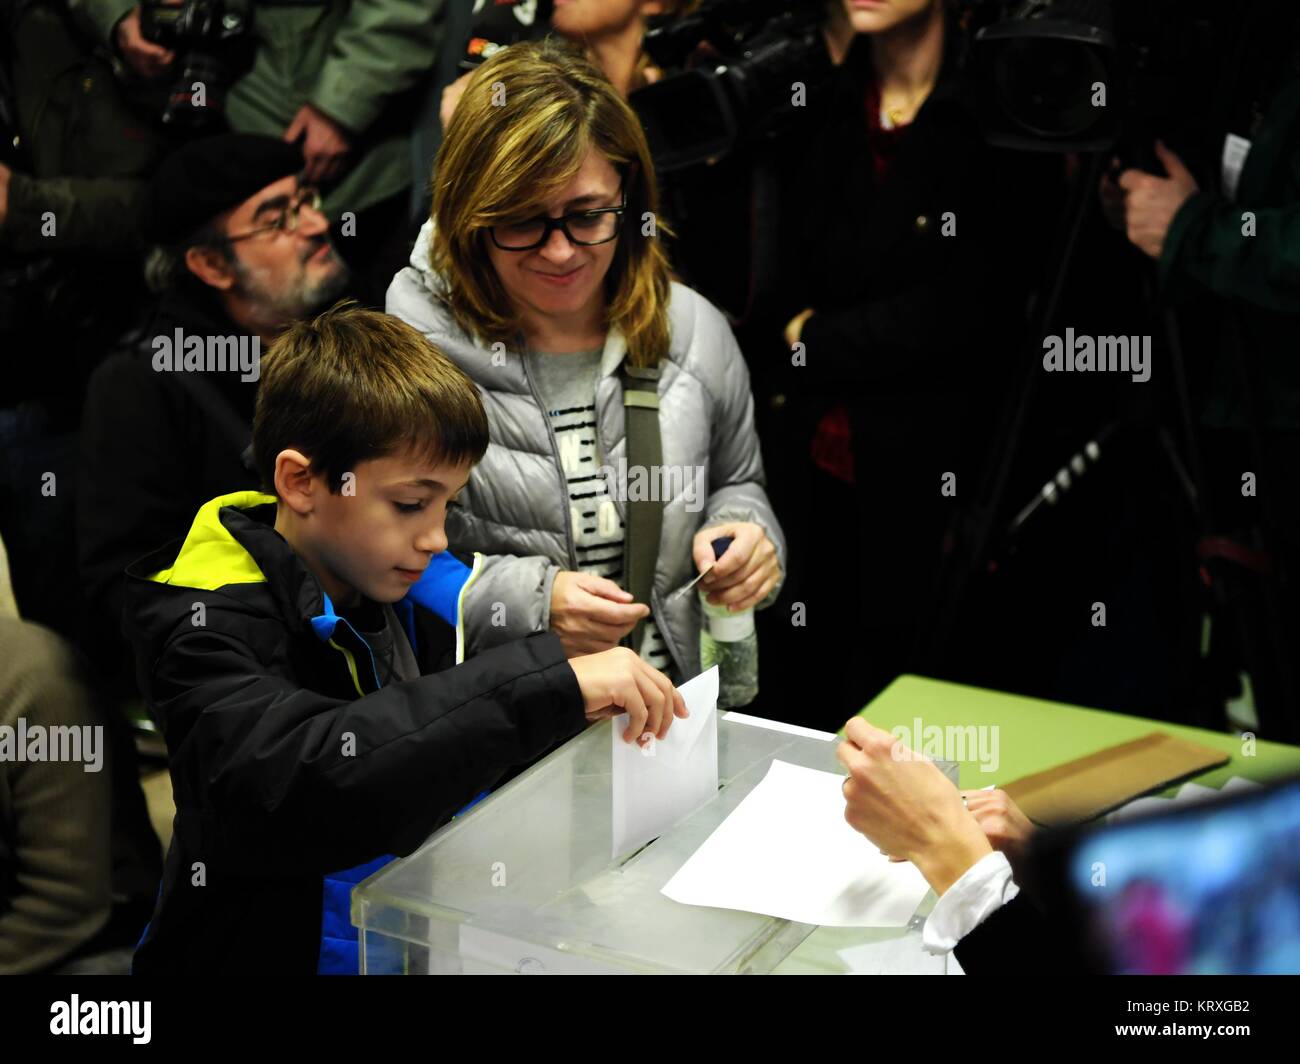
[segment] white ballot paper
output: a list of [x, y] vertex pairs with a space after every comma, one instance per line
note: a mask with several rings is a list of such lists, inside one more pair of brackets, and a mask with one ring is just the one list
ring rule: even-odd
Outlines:
[[669, 898], [687, 904], [750, 911], [818, 926], [899, 927], [907, 924], [930, 887], [911, 863], [893, 863], [844, 820], [843, 776], [774, 760], [762, 782], [757, 785], [661, 890]]
[[718, 670], [716, 666], [678, 687], [690, 715], [683, 719], [675, 719], [664, 741], [652, 740], [645, 747], [622, 740], [628, 721], [627, 714], [614, 718], [612, 732], [613, 858], [624, 855], [652, 840], [715, 795], [718, 787], [717, 703], [719, 687]]

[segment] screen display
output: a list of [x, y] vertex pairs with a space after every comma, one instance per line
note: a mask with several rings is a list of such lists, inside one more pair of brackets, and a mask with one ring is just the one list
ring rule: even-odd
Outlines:
[[1066, 859], [1066, 880], [1074, 901], [1082, 907], [1088, 944], [1113, 972], [1131, 974], [1222, 973], [1275, 973], [1300, 971], [1300, 785], [1292, 785], [1237, 800], [1159, 817], [1116, 824], [1081, 838]]

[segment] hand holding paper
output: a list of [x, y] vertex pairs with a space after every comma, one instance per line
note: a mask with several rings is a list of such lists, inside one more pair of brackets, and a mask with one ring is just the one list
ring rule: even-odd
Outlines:
[[639, 740], [647, 731], [660, 740], [665, 738], [675, 716], [684, 718], [688, 711], [681, 695], [666, 676], [645, 662], [628, 647], [616, 647], [609, 650], [570, 659], [569, 664], [577, 679], [584, 701], [585, 715], [590, 722], [617, 716], [622, 723], [616, 731], [629, 743]]
[[843, 776], [774, 760], [764, 778], [661, 890], [663, 894], [681, 903], [761, 913], [805, 923], [831, 926], [904, 927], [929, 889], [924, 878], [912, 864], [893, 864], [844, 820]]
[[717, 721], [718, 673], [716, 666], [677, 689], [690, 715], [676, 722], [665, 738], [652, 739], [641, 745], [629, 744], [621, 740], [628, 723], [626, 716], [614, 719], [612, 732], [613, 784], [613, 857], [621, 856], [652, 840], [715, 795], [718, 785]]

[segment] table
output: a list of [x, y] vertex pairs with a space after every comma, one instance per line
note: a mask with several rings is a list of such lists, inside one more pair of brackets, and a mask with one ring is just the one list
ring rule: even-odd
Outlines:
[[[1227, 764], [1192, 777], [1198, 784], [1218, 788], [1234, 775], [1260, 782], [1300, 772], [1300, 747], [1258, 740], [1248, 754], [1239, 736], [903, 674], [858, 714], [888, 732], [899, 726], [915, 732], [918, 718], [922, 728], [960, 726], [997, 729], [999, 761], [994, 771], [985, 771], [976, 759], [960, 760], [960, 785], [966, 789], [996, 786], [1157, 730], [1166, 732], [1225, 752], [1232, 758]], [[919, 936], [907, 929], [873, 930], [819, 928], [776, 968], [774, 974], [844, 974], [851, 970], [838, 951], [867, 946], [885, 968], [898, 961], [906, 970], [944, 972], [956, 964], [914, 954], [913, 946]], [[1171, 798], [1182, 782], [1155, 793]], [[927, 913], [934, 901], [933, 892], [918, 912]]]

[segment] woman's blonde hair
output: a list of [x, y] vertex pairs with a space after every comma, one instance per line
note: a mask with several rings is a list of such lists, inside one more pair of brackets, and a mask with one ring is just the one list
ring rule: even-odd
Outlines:
[[669, 261], [661, 241], [674, 233], [658, 218], [658, 191], [648, 146], [639, 119], [602, 73], [576, 49], [551, 35], [541, 41], [512, 44], [485, 61], [470, 79], [450, 121], [435, 162], [432, 205], [433, 233], [429, 264], [445, 280], [447, 304], [461, 327], [490, 341], [515, 342], [521, 326], [487, 253], [488, 226], [546, 212], [546, 203], [574, 178], [593, 148], [619, 171], [626, 194], [626, 210], [605, 285], [605, 326], [619, 328], [626, 339], [630, 364], [639, 367], [655, 365], [668, 351]]

